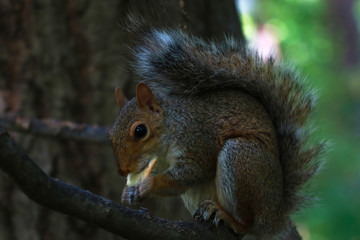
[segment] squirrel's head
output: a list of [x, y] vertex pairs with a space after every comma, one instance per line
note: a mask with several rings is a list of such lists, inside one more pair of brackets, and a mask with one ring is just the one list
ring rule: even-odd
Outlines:
[[120, 108], [120, 111], [112, 128], [109, 132], [110, 141], [111, 141], [117, 164], [117, 170], [120, 175], [126, 176], [130, 173], [139, 172], [143, 170], [156, 155], [156, 151], [160, 145], [160, 137], [164, 129], [163, 118], [164, 114], [162, 109], [156, 100], [154, 95], [150, 88], [145, 83], [139, 83], [136, 88], [136, 98], [129, 100], [126, 99], [120, 88], [116, 88], [115, 93], [116, 100]]

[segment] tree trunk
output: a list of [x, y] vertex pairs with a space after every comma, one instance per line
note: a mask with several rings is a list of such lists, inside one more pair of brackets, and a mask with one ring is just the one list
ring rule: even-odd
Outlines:
[[[92, 1], [88, 0], [72, 1], [0, 0], [0, 114], [14, 114], [37, 118], [50, 118], [106, 126], [110, 126], [115, 118], [117, 110], [113, 92], [116, 86], [123, 88], [128, 97], [133, 96], [135, 84], [132, 73], [128, 68], [129, 52], [127, 46], [129, 39], [127, 33], [120, 27], [127, 13], [132, 11], [144, 17], [150, 25], [178, 27], [205, 38], [220, 38], [226, 33], [244, 40], [233, 1], [180, 0], [176, 1], [114, 0]], [[120, 199], [124, 180], [115, 174], [115, 163], [110, 145], [106, 146], [70, 141], [41, 138], [13, 132], [12, 136], [37, 162], [48, 175], [116, 201]], [[93, 227], [83, 222], [52, 211], [37, 205], [28, 199], [7, 176], [0, 173], [0, 239], [32, 239], [36, 240], [77, 239], [121, 239], [113, 235]], [[156, 215], [174, 219], [189, 219], [186, 209], [178, 207], [180, 202], [178, 198], [155, 200], [144, 203]]]

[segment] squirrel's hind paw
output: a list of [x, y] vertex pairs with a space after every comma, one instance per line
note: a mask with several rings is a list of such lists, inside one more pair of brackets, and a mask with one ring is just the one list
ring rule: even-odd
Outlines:
[[195, 212], [193, 218], [194, 216], [194, 219], [201, 222], [206, 221], [211, 222], [213, 227], [214, 226], [218, 227], [221, 222], [224, 222], [225, 225], [233, 230], [235, 233], [239, 234], [243, 234], [247, 233], [242, 223], [240, 223], [231, 216], [227, 211], [222, 208], [220, 204], [209, 200], [206, 200], [200, 203], [198, 208]]

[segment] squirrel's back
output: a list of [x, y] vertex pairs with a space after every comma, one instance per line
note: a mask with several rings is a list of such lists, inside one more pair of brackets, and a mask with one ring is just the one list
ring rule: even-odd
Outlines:
[[[165, 110], [166, 129], [163, 135], [168, 139], [162, 141], [169, 144], [172, 143], [182, 149], [186, 149], [194, 153], [198, 156], [208, 156], [206, 162], [215, 164], [218, 154], [226, 140], [238, 137], [257, 139], [270, 151], [278, 156], [278, 151], [276, 135], [276, 131], [272, 122], [266, 110], [258, 100], [247, 93], [243, 91], [234, 89], [221, 89], [206, 92], [201, 94], [188, 96], [167, 96], [163, 102], [159, 96], [160, 104]], [[193, 140], [198, 142], [202, 141], [207, 148], [204, 149], [197, 144], [188, 144]]]
[[277, 64], [271, 59], [263, 61], [254, 53], [246, 48], [240, 43], [231, 38], [226, 38], [224, 42], [206, 42], [196, 37], [188, 35], [179, 30], [154, 30], [147, 32], [134, 50], [135, 56], [134, 69], [139, 75], [142, 81], [152, 88], [160, 97], [173, 96], [196, 96], [203, 93], [220, 89], [237, 89], [245, 92], [258, 100], [265, 108], [275, 128], [279, 151], [279, 158], [282, 169], [283, 183], [283, 202], [281, 211], [285, 214], [289, 214], [300, 206], [306, 198], [299, 191], [309, 178], [316, 173], [320, 165], [316, 158], [324, 148], [322, 144], [309, 145], [308, 140], [309, 131], [305, 124], [314, 104], [314, 93], [304, 86], [303, 81], [293, 69]]

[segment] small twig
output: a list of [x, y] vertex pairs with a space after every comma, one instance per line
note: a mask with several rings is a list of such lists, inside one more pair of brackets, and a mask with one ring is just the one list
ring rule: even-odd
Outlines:
[[235, 235], [223, 226], [210, 231], [207, 226], [202, 224], [178, 221], [171, 221], [152, 216], [150, 213], [143, 209], [137, 210], [132, 210], [105, 198], [92, 193], [67, 184], [56, 179], [50, 177], [43, 172], [9, 136], [5, 130], [0, 127], [0, 168], [10, 176], [18, 185], [27, 196], [39, 204], [50, 208], [54, 210], [83, 220], [105, 229], [113, 233], [129, 239], [154, 239], [158, 240], [167, 239], [187, 239], [191, 240], [204, 239], [237, 239]]
[[108, 128], [99, 126], [93, 126], [85, 124], [78, 124], [73, 122], [65, 121], [61, 121], [54, 119], [44, 119], [42, 120], [16, 116], [10, 115], [0, 116], [0, 126], [8, 130], [13, 130], [45, 137], [51, 137], [61, 139], [69, 139], [77, 141], [91, 142], [103, 144], [109, 144], [108, 135]]

